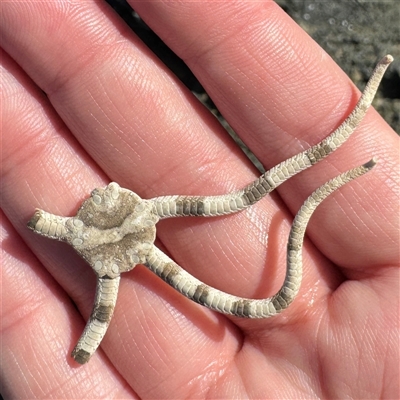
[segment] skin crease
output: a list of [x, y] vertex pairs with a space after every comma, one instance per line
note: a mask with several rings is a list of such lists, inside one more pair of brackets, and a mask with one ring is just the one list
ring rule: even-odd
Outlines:
[[[234, 295], [262, 298], [273, 294], [281, 284], [285, 270], [286, 242], [292, 218], [308, 195], [329, 178], [378, 156], [380, 162], [371, 172], [339, 190], [321, 205], [309, 223], [304, 254], [304, 277], [298, 298], [282, 315], [261, 321], [225, 317], [188, 301], [142, 266], [123, 276], [115, 313], [106, 337], [88, 365], [80, 367], [69, 356], [91, 311], [96, 279], [89, 267], [66, 245], [38, 237], [25, 227], [36, 206], [59, 215], [73, 215], [92, 189], [113, 180], [147, 198], [170, 194], [222, 194], [245, 186], [258, 174], [211, 116], [126, 27], [106, 4], [99, 2], [3, 2], [0, 17], [2, 55], [2, 256], [1, 394], [8, 398], [398, 398], [399, 270], [398, 227], [398, 137], [372, 108], [357, 131], [339, 150], [320, 163], [286, 182], [273, 194], [240, 214], [213, 219], [184, 218], [162, 221], [158, 226], [158, 246], [195, 277]], [[318, 142], [340, 124], [355, 105], [360, 93], [333, 61], [273, 2], [130, 2], [157, 34], [190, 66], [228, 121], [267, 169]]]

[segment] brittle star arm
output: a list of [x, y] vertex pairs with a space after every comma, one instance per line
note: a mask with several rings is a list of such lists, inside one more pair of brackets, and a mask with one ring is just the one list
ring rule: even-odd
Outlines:
[[275, 189], [281, 184], [293, 176], [317, 163], [339, 148], [351, 135], [362, 120], [371, 104], [381, 80], [388, 66], [393, 60], [392, 55], [386, 55], [377, 64], [357, 104], [351, 113], [338, 128], [322, 141], [308, 149], [282, 162], [265, 173], [256, 180], [244, 188], [230, 194], [213, 196], [189, 196], [177, 195], [157, 197], [153, 199], [159, 219], [183, 216], [201, 216], [205, 217], [225, 215], [237, 212], [246, 208], [257, 202]]
[[367, 163], [348, 171], [327, 182], [310, 195], [304, 203], [294, 219], [289, 236], [287, 248], [287, 266], [285, 279], [281, 288], [274, 296], [264, 299], [251, 299], [234, 296], [207, 285], [194, 277], [183, 269], [166, 255], [154, 246], [147, 257], [146, 266], [171, 286], [189, 299], [220, 313], [248, 318], [266, 318], [271, 317], [281, 312], [289, 306], [295, 298], [299, 290], [302, 278], [302, 251], [304, 236], [308, 222], [316, 208], [331, 194], [345, 184], [367, 172], [375, 166], [377, 160], [373, 159]]
[[92, 312], [82, 334], [71, 355], [78, 363], [82, 364], [86, 363], [99, 346], [107, 330], [113, 314], [117, 299], [118, 290], [120, 281], [120, 276], [113, 278], [97, 278], [97, 284], [95, 298]]

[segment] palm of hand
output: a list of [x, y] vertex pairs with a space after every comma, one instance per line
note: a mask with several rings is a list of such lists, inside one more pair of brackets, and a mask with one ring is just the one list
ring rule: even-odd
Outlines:
[[[4, 114], [3, 209], [7, 218], [3, 222], [10, 239], [4, 243], [8, 268], [4, 268], [3, 336], [6, 391], [15, 397], [81, 397], [88, 394], [93, 397], [208, 398], [381, 397], [396, 397], [398, 370], [398, 260], [395, 194], [389, 179], [395, 168], [396, 135], [372, 112], [352, 143], [327, 162], [284, 185], [278, 193], [239, 215], [213, 221], [171, 220], [159, 227], [159, 246], [190, 272], [210, 284], [241, 296], [264, 297], [276, 291], [285, 263], [285, 244], [292, 215], [311, 191], [337, 173], [335, 165], [343, 171], [377, 154], [388, 165], [323, 205], [311, 225], [304, 258], [305, 276], [301, 295], [283, 316], [259, 321], [223, 317], [184, 300], [142, 267], [123, 279], [113, 326], [104, 342], [104, 349], [85, 368], [72, 368], [65, 351], [79, 335], [90, 310], [94, 287], [92, 272], [68, 249], [31, 238], [24, 226], [39, 198], [56, 214], [71, 215], [73, 205], [93, 187], [101, 186], [110, 178], [149, 197], [170, 193], [198, 194], [227, 192], [252, 180], [255, 173], [219, 127], [147, 50], [112, 17], [110, 10], [85, 2], [78, 6], [93, 22], [74, 17], [70, 9], [57, 8], [54, 2], [28, 8], [25, 4], [7, 3], [2, 9], [2, 47], [16, 62], [4, 56], [4, 98], [19, 98], [19, 102], [8, 102]], [[302, 149], [303, 145], [290, 135], [299, 135], [309, 146], [325, 136], [346, 113], [352, 89], [341, 76], [321, 88], [320, 77], [338, 76], [336, 67], [303, 38], [288, 42], [284, 33], [297, 28], [272, 5], [243, 5], [242, 15], [252, 16], [251, 30], [239, 30], [240, 20], [229, 17], [229, 9], [213, 10], [214, 5], [185, 4], [178, 13], [171, 4], [141, 3], [136, 6], [203, 81], [223, 113], [268, 168]], [[294, 60], [280, 59], [279, 68], [273, 61], [276, 50], [307, 49]], [[299, 66], [306, 58], [319, 60], [312, 75]], [[213, 36], [204, 30], [212, 20], [221, 32]], [[117, 47], [115, 58], [104, 51], [110, 42]], [[307, 101], [297, 101], [292, 91], [300, 81], [298, 91]], [[21, 385], [14, 381], [22, 374], [33, 377]], [[21, 246], [13, 225], [31, 249]], [[278, 38], [270, 34], [276, 26], [282, 33]], [[31, 21], [22, 31], [20, 18]], [[57, 36], [48, 34], [58, 22]], [[68, 299], [72, 298], [84, 317], [74, 308]], [[226, 37], [216, 45], [212, 38]], [[23, 344], [28, 331], [29, 347]], [[219, 23], [230, 19], [231, 27]], [[76, 34], [80, 40], [68, 40]]]

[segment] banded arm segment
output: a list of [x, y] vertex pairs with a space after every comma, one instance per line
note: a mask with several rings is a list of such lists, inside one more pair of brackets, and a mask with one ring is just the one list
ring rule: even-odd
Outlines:
[[388, 66], [393, 60], [393, 56], [387, 55], [378, 62], [357, 104], [352, 112], [338, 128], [326, 138], [314, 146], [282, 162], [242, 189], [226, 195], [208, 196], [187, 196], [177, 195], [156, 197], [150, 200], [154, 203], [155, 213], [162, 219], [166, 218], [184, 216], [201, 216], [208, 217], [225, 215], [237, 212], [251, 206], [291, 177], [308, 168], [320, 161], [339, 148], [347, 140], [357, 127], [365, 115], [372, 102], [380, 82]]
[[187, 272], [162, 252], [154, 246], [147, 258], [145, 265], [148, 268], [179, 292], [191, 300], [220, 313], [248, 318], [267, 318], [275, 315], [286, 309], [296, 296], [300, 288], [302, 277], [302, 251], [304, 236], [308, 223], [315, 209], [331, 194], [342, 186], [372, 169], [377, 162], [373, 159], [367, 163], [348, 171], [327, 182], [310, 195], [297, 214], [292, 225], [287, 246], [287, 266], [285, 279], [281, 288], [274, 296], [264, 299], [251, 299], [238, 297], [221, 291], [203, 283]]
[[98, 278], [94, 304], [92, 312], [83, 332], [71, 355], [78, 363], [83, 364], [87, 363], [100, 344], [107, 330], [113, 314], [116, 303], [120, 279], [119, 276], [115, 278]]

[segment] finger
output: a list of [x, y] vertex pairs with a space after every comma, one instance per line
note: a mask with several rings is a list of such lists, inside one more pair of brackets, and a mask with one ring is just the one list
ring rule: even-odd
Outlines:
[[135, 398], [134, 393], [127, 388], [125, 383], [103, 354], [96, 359], [86, 370], [71, 368], [72, 361], [65, 352], [72, 347], [71, 341], [74, 336], [71, 325], [79, 325], [80, 330], [84, 327], [80, 316], [61, 287], [53, 279], [24, 244], [3, 213], [1, 219], [1, 242], [3, 251], [2, 264], [2, 289], [1, 326], [2, 348], [1, 356], [2, 370], [2, 395], [11, 398], [81, 398], [89, 393], [95, 397]]
[[[188, 3], [182, 6], [174, 2], [132, 2], [133, 6], [145, 20], [188, 65], [200, 80], [225, 117], [262, 162], [268, 168], [318, 142], [339, 125], [354, 106], [359, 95], [347, 78], [324, 52], [272, 2], [263, 3], [205, 4]], [[294, 214], [306, 197], [321, 184], [339, 173], [363, 163], [375, 155], [381, 160], [378, 168], [362, 180], [353, 183], [325, 202], [315, 214], [308, 230], [313, 240], [328, 257], [341, 265], [358, 270], [371, 266], [373, 272], [377, 264], [394, 264], [397, 226], [394, 222], [396, 195], [391, 182], [396, 175], [398, 137], [377, 115], [374, 110], [370, 110], [357, 132], [344, 146], [322, 163], [300, 174], [278, 190]]]

